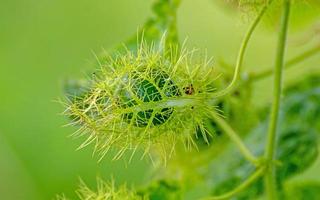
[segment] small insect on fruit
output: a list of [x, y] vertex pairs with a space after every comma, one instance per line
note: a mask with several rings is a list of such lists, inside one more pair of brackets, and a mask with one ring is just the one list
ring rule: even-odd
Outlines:
[[183, 88], [185, 93], [185, 94], [190, 95], [194, 94], [195, 90], [192, 84], [191, 84], [188, 86]]

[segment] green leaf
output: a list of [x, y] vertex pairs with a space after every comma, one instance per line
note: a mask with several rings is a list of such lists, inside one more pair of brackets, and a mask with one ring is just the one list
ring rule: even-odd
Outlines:
[[318, 148], [317, 135], [315, 131], [309, 128], [296, 126], [286, 130], [282, 132], [282, 134], [279, 139], [278, 143], [279, 147], [277, 154], [277, 159], [283, 164], [278, 168], [277, 173], [278, 177], [278, 181], [281, 182], [289, 177], [302, 172], [309, 168], [313, 164], [316, 159], [318, 155]]
[[320, 133], [320, 121], [318, 120], [320, 117], [320, 108], [319, 104], [320, 100], [320, 76], [311, 76], [305, 81], [303, 81], [287, 89], [285, 94], [286, 96], [285, 100], [283, 104], [285, 105], [283, 110], [286, 114], [285, 124], [289, 129], [292, 125], [299, 126], [306, 126], [306, 128], [311, 127]]
[[286, 97], [283, 102], [283, 118], [280, 122], [281, 128], [281, 135], [278, 141], [279, 146], [276, 158], [282, 162], [282, 166], [278, 168], [278, 181], [280, 182], [294, 175], [301, 173], [310, 167], [316, 159], [318, 155], [318, 137], [317, 132], [319, 132], [320, 103], [320, 77], [311, 77], [306, 80], [287, 89], [286, 92]]
[[162, 180], [158, 180], [160, 181], [155, 182], [143, 190], [141, 190], [138, 192], [138, 196], [139, 195], [150, 200], [177, 200], [182, 199], [181, 193], [181, 189], [180, 184], [176, 181]]
[[316, 182], [305, 182], [303, 183], [296, 183], [288, 185], [285, 190], [284, 200], [316, 200], [320, 199], [320, 183]]

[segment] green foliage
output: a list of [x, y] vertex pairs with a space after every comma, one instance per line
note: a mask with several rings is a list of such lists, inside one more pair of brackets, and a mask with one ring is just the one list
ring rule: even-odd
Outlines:
[[320, 113], [320, 109], [319, 105], [320, 99], [319, 90], [320, 92], [320, 80], [319, 76], [312, 76], [304, 81], [300, 81], [299, 84], [290, 87], [286, 92], [287, 97], [285, 103], [284, 101], [285, 108], [283, 112], [286, 113], [286, 119], [287, 123], [284, 125], [288, 128], [293, 125], [298, 124], [298, 125], [314, 129], [315, 132], [320, 132], [320, 125], [319, 121]]
[[290, 184], [286, 187], [285, 192], [284, 199], [287, 200], [305, 200], [303, 199], [310, 200], [318, 200], [320, 195], [320, 184], [317, 182], [299, 182], [301, 183], [296, 183]]
[[283, 163], [279, 167], [277, 175], [280, 183], [286, 179], [291, 176], [304, 171], [312, 165], [316, 159], [318, 155], [318, 137], [312, 129], [301, 128], [296, 127], [282, 132], [278, 142], [279, 144], [278, 159]]
[[176, 181], [163, 180], [159, 180], [159, 181], [153, 183], [146, 188], [138, 191], [138, 195], [145, 197], [143, 198], [147, 198], [150, 200], [177, 200], [182, 199], [182, 188], [180, 187], [180, 183], [179, 183]]
[[[320, 82], [318, 77], [312, 77], [291, 87], [286, 90], [286, 97], [283, 101], [282, 114], [280, 121], [281, 125], [278, 141], [278, 148], [277, 159], [282, 163], [277, 168], [277, 180], [280, 185], [290, 177], [303, 172], [313, 164], [318, 155], [318, 136], [314, 127], [318, 123], [317, 118], [319, 114], [319, 109], [320, 95], [319, 90]], [[211, 162], [212, 176], [209, 177], [212, 181], [214, 194], [221, 194], [232, 189], [242, 182], [253, 172], [255, 168], [245, 161], [245, 159], [238, 154], [235, 148], [232, 145], [225, 153], [219, 156]], [[251, 132], [248, 136], [245, 141], [254, 150], [257, 155], [262, 154], [265, 137], [264, 132], [267, 126], [266, 121]], [[262, 181], [260, 180], [238, 196], [236, 199], [246, 199], [255, 198], [263, 193]]]
[[[142, 36], [144, 40], [150, 44], [152, 43], [156, 45], [160, 45], [162, 39], [166, 49], [172, 46], [176, 46], [179, 43], [176, 23], [177, 17], [177, 10], [180, 4], [180, 0], [157, 0], [153, 6], [153, 10], [154, 16], [150, 17], [144, 25], [140, 28], [138, 32], [138, 36]], [[125, 44], [126, 48], [130, 49], [131, 51], [135, 51], [137, 48], [137, 35], [128, 40]], [[121, 51], [121, 46], [120, 49]]]

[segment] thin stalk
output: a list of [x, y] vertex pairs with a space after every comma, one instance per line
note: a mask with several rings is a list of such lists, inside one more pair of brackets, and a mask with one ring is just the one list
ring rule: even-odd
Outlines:
[[241, 184], [237, 187], [231, 191], [219, 196], [208, 197], [202, 200], [218, 200], [229, 199], [231, 198], [248, 187], [252, 184], [264, 174], [266, 168], [262, 167], [260, 168], [259, 168], [250, 176]]
[[249, 41], [254, 31], [261, 20], [261, 19], [267, 10], [269, 6], [273, 0], [269, 0], [262, 8], [253, 22], [250, 26], [242, 42], [237, 59], [235, 68], [233, 78], [229, 85], [224, 89], [220, 91], [213, 94], [213, 96], [218, 97], [223, 96], [227, 94], [233, 90], [236, 85], [237, 80], [240, 78], [241, 70], [244, 58], [245, 52], [246, 52]]
[[[310, 49], [295, 57], [286, 62], [284, 68], [287, 69], [288, 69], [298, 64], [320, 52], [320, 45], [319, 45]], [[260, 80], [268, 77], [272, 75], [273, 73], [273, 69], [270, 68], [260, 72], [251, 74], [250, 80]]]
[[273, 100], [273, 104], [271, 110], [270, 120], [268, 132], [268, 135], [265, 152], [265, 157], [268, 164], [267, 171], [265, 177], [265, 184], [267, 196], [269, 200], [277, 200], [276, 184], [275, 177], [276, 176], [274, 167], [273, 162], [276, 150], [276, 144], [275, 146], [276, 141], [277, 125], [279, 114], [280, 103], [280, 99], [282, 88], [282, 74], [284, 66], [285, 49], [286, 45], [288, 28], [289, 19], [291, 3], [291, 0], [284, 0], [283, 11], [281, 19], [281, 28], [279, 34], [276, 58], [274, 71], [275, 71], [274, 81]]
[[211, 112], [211, 116], [217, 124], [228, 136], [237, 146], [244, 157], [253, 164], [255, 165], [258, 164], [258, 160], [245, 145], [242, 140], [239, 136], [230, 126], [226, 121], [214, 112]]

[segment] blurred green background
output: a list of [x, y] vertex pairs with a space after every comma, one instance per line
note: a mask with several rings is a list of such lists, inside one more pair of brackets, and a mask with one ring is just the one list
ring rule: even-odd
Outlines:
[[[126, 182], [139, 184], [143, 182], [147, 176], [146, 170], [150, 167], [150, 162], [137, 160], [129, 164], [120, 161], [112, 162], [108, 156], [101, 163], [97, 163], [97, 157], [92, 157], [92, 148], [75, 151], [82, 140], [74, 140], [67, 137], [76, 129], [69, 127], [61, 127], [68, 122], [61, 114], [63, 107], [54, 101], [63, 97], [62, 84], [66, 78], [73, 78], [82, 77], [93, 68], [93, 52], [98, 52], [103, 48], [109, 49], [133, 35], [137, 30], [151, 14], [150, 8], [153, 1], [147, 0], [40, 0], [0, 0], [0, 191], [1, 199], [7, 200], [33, 199], [52, 199], [57, 194], [64, 193], [68, 196], [73, 196], [80, 176], [88, 185], [95, 183], [96, 175], [109, 179], [112, 175], [118, 183]], [[208, 54], [217, 60], [222, 59], [230, 63], [234, 62], [241, 39], [246, 27], [245, 19], [229, 10], [225, 10], [214, 4], [212, 0], [184, 0], [178, 14], [178, 21], [179, 33], [182, 39], [188, 37], [188, 46], [208, 50]], [[247, 57], [246, 65], [257, 71], [272, 64], [275, 46], [275, 34], [271, 25], [259, 29], [251, 44]], [[286, 85], [297, 79], [303, 78], [303, 74], [319, 72], [319, 56], [315, 56], [287, 73], [285, 79]], [[270, 102], [271, 92], [267, 86], [272, 82], [270, 78], [259, 83], [255, 94], [258, 104], [263, 105]], [[319, 38], [311, 39], [303, 46], [296, 45], [295, 40], [305, 35], [295, 30], [290, 44], [289, 57], [319, 41]], [[304, 179], [320, 179], [319, 162], [303, 175]], [[308, 29], [310, 23], [297, 30]], [[312, 15], [320, 10], [315, 10]], [[299, 20], [298, 16], [295, 21]]]

